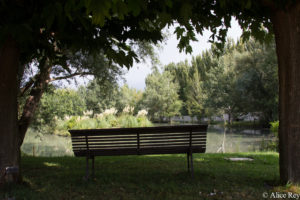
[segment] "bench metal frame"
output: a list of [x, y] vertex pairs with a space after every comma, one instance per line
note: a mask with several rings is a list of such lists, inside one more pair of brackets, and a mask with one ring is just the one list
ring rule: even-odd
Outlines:
[[193, 161], [193, 153], [205, 153], [206, 147], [206, 141], [207, 125], [181, 125], [177, 126], [166, 126], [150, 127], [128, 128], [91, 129], [77, 130], [68, 130], [71, 134], [73, 151], [75, 156], [86, 157], [86, 173], [85, 178], [88, 179], [90, 174], [89, 160], [92, 159], [92, 176], [94, 177], [95, 171], [94, 160], [95, 156], [136, 155], [159, 154], [175, 154], [186, 153], [187, 157], [187, 167], [192, 177], [194, 176]]

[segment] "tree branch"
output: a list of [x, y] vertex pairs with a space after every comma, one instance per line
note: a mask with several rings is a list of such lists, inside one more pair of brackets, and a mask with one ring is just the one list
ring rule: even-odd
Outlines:
[[90, 75], [94, 75], [93, 73], [89, 72], [79, 72], [75, 73], [64, 76], [52, 78], [48, 81], [50, 82], [60, 80], [71, 78], [75, 76], [83, 76]]
[[23, 88], [21, 88], [19, 92], [19, 96], [23, 96], [24, 94], [34, 83], [37, 75], [35, 76], [28, 81]]

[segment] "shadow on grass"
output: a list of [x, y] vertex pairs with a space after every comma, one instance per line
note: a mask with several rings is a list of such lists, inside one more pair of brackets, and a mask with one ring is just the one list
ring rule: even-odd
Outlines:
[[[242, 198], [247, 199], [261, 199], [263, 191], [273, 189], [265, 183], [277, 183], [279, 178], [278, 169], [278, 154], [274, 153], [251, 153], [247, 154], [194, 154], [194, 166], [195, 174], [193, 180], [187, 170], [186, 155], [125, 156], [107, 157], [96, 157], [95, 162], [95, 180], [84, 181], [83, 177], [85, 173], [85, 158], [67, 157], [41, 158], [43, 157], [23, 157], [23, 173], [25, 184], [16, 186], [9, 190], [8, 188], [4, 189], [4, 193], [17, 197], [17, 199], [196, 199], [238, 199]], [[233, 162], [223, 159], [230, 157], [252, 157], [254, 161]]]

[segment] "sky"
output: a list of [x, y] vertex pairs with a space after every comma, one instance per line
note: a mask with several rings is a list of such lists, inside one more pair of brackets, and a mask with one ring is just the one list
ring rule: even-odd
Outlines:
[[[211, 35], [209, 31], [204, 31], [202, 36], [198, 34], [197, 37], [198, 41], [190, 43], [193, 49], [192, 54], [185, 54], [184, 52], [180, 53], [177, 47], [178, 41], [175, 34], [173, 34], [174, 30], [174, 27], [170, 27], [168, 31], [169, 31], [170, 35], [168, 39], [165, 43], [161, 44], [162, 48], [158, 52], [160, 62], [162, 66], [166, 65], [172, 62], [176, 63], [187, 60], [190, 62], [193, 56], [198, 56], [201, 52], [210, 48], [209, 37]], [[133, 66], [124, 76], [124, 78], [129, 87], [134, 88], [138, 90], [145, 90], [145, 79], [147, 75], [151, 73], [151, 63], [149, 60], [148, 62], [135, 64]], [[231, 20], [231, 27], [228, 31], [228, 37], [232, 37], [235, 41], [242, 35], [242, 31], [238, 24], [236, 20]]]

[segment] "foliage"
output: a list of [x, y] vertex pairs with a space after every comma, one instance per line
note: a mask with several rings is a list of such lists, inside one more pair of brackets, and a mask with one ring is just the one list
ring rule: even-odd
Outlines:
[[193, 69], [193, 65], [191, 69], [191, 74], [187, 81], [186, 92], [186, 100], [187, 98], [186, 105], [187, 109], [190, 116], [197, 116], [198, 120], [200, 120], [204, 113], [205, 112], [204, 103], [205, 98], [206, 98], [203, 87], [203, 81], [200, 77], [200, 75], [197, 68]]
[[141, 103], [143, 94], [142, 91], [137, 91], [136, 89], [130, 88], [126, 84], [120, 87], [116, 81], [109, 81], [101, 82], [97, 79], [93, 79], [95, 80], [90, 81], [86, 87], [82, 86], [79, 88], [79, 92], [83, 99], [85, 100], [88, 110], [92, 110], [95, 113], [99, 113], [103, 112], [107, 109], [114, 107], [120, 111], [127, 106], [135, 107], [134, 115], [142, 107]]
[[272, 151], [273, 152], [279, 152], [279, 145], [278, 147], [279, 143], [278, 138], [276, 138], [271, 140], [265, 141], [263, 140], [261, 143], [260, 147], [260, 151], [264, 151], [268, 152]]
[[275, 122], [270, 122], [271, 127], [270, 128], [271, 131], [277, 136], [278, 136], [279, 126], [279, 121], [273, 121]]
[[242, 106], [242, 111], [245, 113], [243, 109], [255, 113], [260, 113], [261, 120], [267, 125], [270, 121], [278, 119], [278, 71], [278, 67], [276, 56], [275, 47], [275, 43], [271, 43], [268, 45], [262, 45], [258, 43], [253, 40], [251, 40], [244, 44], [247, 51], [236, 60], [235, 67], [238, 73], [238, 83], [240, 83], [245, 91], [248, 91], [243, 95], [246, 97], [245, 102]]
[[274, 151], [279, 152], [279, 140], [278, 136], [279, 126], [279, 121], [273, 121], [275, 122], [270, 122], [271, 127], [270, 128], [271, 132], [274, 133], [275, 136], [273, 140], [269, 141], [263, 141], [261, 147], [262, 145], [261, 149], [267, 151]]
[[146, 79], [146, 88], [144, 94], [143, 100], [143, 104], [147, 109], [152, 119], [156, 118], [157, 119], [162, 120], [164, 116], [169, 118], [176, 115], [179, 115], [182, 104], [177, 93], [179, 88], [178, 89], [178, 84], [173, 82], [173, 78], [170, 72], [165, 71], [161, 74], [156, 68], [152, 74], [148, 75]]
[[141, 91], [139, 91], [133, 88], [128, 88], [130, 87], [126, 84], [125, 84], [121, 87], [120, 88], [120, 95], [119, 99], [120, 99], [118, 106], [118, 109], [124, 108], [127, 106], [134, 107], [134, 113], [136, 114], [137, 111], [141, 109], [142, 109], [142, 104], [143, 92]]
[[175, 63], [171, 63], [165, 66], [164, 65], [164, 70], [167, 71], [172, 74], [173, 80], [173, 82], [177, 83], [179, 85], [178, 96], [179, 94], [179, 99], [183, 101], [182, 107], [180, 111], [181, 115], [188, 115], [188, 109], [186, 103], [187, 99], [187, 95], [186, 92], [190, 74], [189, 66], [186, 60], [185, 62], [180, 62], [176, 64]]
[[181, 62], [177, 64], [172, 63], [165, 66], [165, 70], [170, 72], [174, 78], [173, 83], [179, 83], [179, 97], [183, 102], [184, 109], [181, 110], [181, 114], [186, 114], [200, 118], [226, 114], [229, 116], [229, 123], [243, 115], [251, 113], [259, 117], [266, 124], [270, 121], [277, 119], [278, 95], [277, 61], [275, 51], [275, 44], [263, 45], [252, 39], [246, 42], [240, 41], [235, 43], [232, 39], [228, 39], [221, 55], [214, 53], [216, 47], [213, 45], [211, 49], [192, 59], [192, 63], [185, 62]]
[[76, 90], [68, 89], [56, 89], [51, 92], [45, 93], [41, 100], [40, 104], [33, 122], [32, 127], [37, 128], [41, 128], [46, 125], [50, 126], [54, 124], [55, 118], [63, 118], [67, 115], [82, 115], [86, 109], [86, 105], [84, 100], [79, 95]]
[[116, 81], [108, 80], [103, 82], [98, 79], [92, 79], [94, 80], [90, 81], [86, 87], [82, 86], [79, 89], [80, 96], [83, 98], [86, 104], [87, 110], [92, 110], [94, 114], [95, 113], [100, 113], [112, 107], [116, 107], [119, 103], [120, 99], [120, 94], [118, 86]]
[[[82, 0], [84, 1], [42, 1], [33, 1], [29, 3], [20, 3], [8, 1], [1, 1], [1, 16], [7, 18], [1, 24], [1, 29], [0, 42], [3, 43], [8, 35], [12, 35], [21, 46], [22, 63], [26, 64], [33, 58], [49, 57], [53, 64], [61, 64], [67, 59], [66, 53], [67, 51], [87, 53], [91, 56], [93, 52], [103, 51], [109, 60], [119, 64], [128, 66], [132, 65], [133, 61], [138, 59], [135, 49], [139, 42], [147, 41], [156, 42], [162, 39], [161, 30], [162, 26], [151, 22], [157, 17], [153, 14], [157, 12], [156, 5], [150, 10], [146, 3], [134, 4], [126, 3], [122, 1], [107, 1], [100, 3], [96, 1]], [[19, 14], [12, 16], [11, 12]]]

